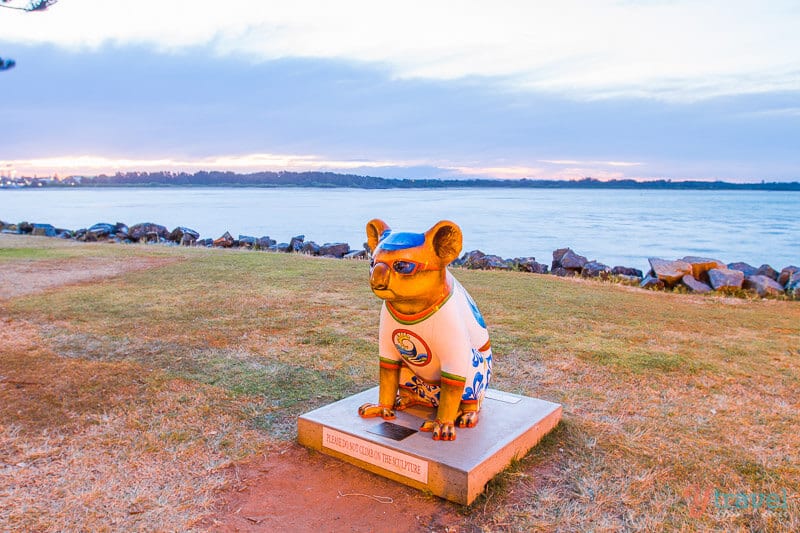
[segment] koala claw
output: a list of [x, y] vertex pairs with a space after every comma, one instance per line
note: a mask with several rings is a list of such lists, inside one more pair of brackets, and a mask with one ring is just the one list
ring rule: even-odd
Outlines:
[[366, 418], [382, 417], [383, 419], [390, 420], [396, 417], [394, 409], [377, 404], [365, 403], [358, 408], [358, 412], [361, 417]]
[[478, 411], [464, 411], [457, 419], [455, 424], [459, 427], [464, 427], [471, 428], [476, 426], [479, 419], [479, 415]]
[[433, 440], [438, 440], [451, 441], [456, 439], [455, 425], [454, 422], [446, 422], [437, 419], [436, 421], [425, 421], [420, 428], [421, 431], [428, 432], [433, 432]]

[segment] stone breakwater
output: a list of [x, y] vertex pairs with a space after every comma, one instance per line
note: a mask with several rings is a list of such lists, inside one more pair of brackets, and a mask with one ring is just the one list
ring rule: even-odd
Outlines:
[[[551, 265], [539, 263], [534, 257], [520, 257], [508, 259], [474, 250], [465, 253], [450, 265], [468, 269], [517, 271], [566, 277], [592, 278], [612, 281], [654, 290], [670, 290], [695, 293], [717, 293], [800, 299], [800, 268], [789, 265], [778, 271], [766, 264], [756, 267], [740, 262], [726, 264], [711, 258], [687, 256], [677, 260], [649, 258], [650, 270], [645, 273], [638, 269], [622, 266], [611, 267], [596, 260], [589, 260], [569, 248], [553, 250]], [[368, 248], [351, 250], [349, 244], [340, 242], [319, 244], [306, 240], [304, 235], [293, 236], [288, 242], [278, 242], [267, 236], [258, 237], [242, 235], [235, 238], [227, 231], [217, 239], [201, 238], [197, 231], [186, 227], [177, 227], [170, 231], [164, 226], [148, 222], [128, 226], [123, 223], [98, 223], [88, 228], [73, 230], [57, 228], [49, 224], [23, 222], [11, 224], [0, 221], [0, 233], [37, 235], [88, 242], [147, 243], [243, 249], [302, 254], [343, 259], [369, 259]]]

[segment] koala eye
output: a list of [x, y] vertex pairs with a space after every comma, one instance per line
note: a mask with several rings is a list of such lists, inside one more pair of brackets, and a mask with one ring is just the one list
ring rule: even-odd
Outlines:
[[400, 274], [412, 274], [416, 269], [418, 265], [416, 263], [408, 261], [395, 261], [392, 266], [395, 271]]

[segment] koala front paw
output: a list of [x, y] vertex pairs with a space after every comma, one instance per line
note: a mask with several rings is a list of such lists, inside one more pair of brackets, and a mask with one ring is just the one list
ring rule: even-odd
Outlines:
[[358, 413], [361, 417], [366, 418], [382, 417], [384, 419], [388, 420], [395, 419], [395, 409], [377, 404], [365, 403], [358, 408]]
[[442, 421], [438, 419], [434, 421], [427, 420], [420, 428], [420, 430], [426, 432], [433, 432], [433, 440], [437, 440], [452, 441], [456, 439], [455, 424], [451, 420], [450, 422]]
[[477, 411], [464, 411], [457, 419], [455, 424], [459, 427], [464, 427], [471, 428], [476, 426], [479, 419], [479, 415]]

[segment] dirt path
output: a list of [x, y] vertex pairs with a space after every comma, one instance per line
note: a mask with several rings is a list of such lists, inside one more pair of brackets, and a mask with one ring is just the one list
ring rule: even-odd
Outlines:
[[17, 261], [5, 263], [0, 270], [0, 300], [40, 292], [53, 287], [111, 277], [128, 272], [161, 266], [178, 260], [171, 258], [136, 257], [121, 259], [117, 258], [86, 257], [54, 260]]

